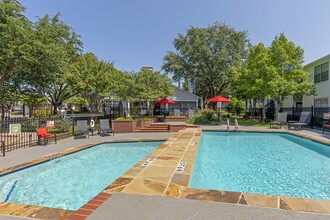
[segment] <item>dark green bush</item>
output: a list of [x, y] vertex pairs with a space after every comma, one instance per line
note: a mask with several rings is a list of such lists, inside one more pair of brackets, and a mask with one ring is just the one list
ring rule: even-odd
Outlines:
[[52, 111], [49, 109], [44, 109], [40, 110], [36, 109], [32, 114], [32, 116], [37, 116], [35, 117], [39, 116], [44, 117], [50, 116], [52, 115]]
[[197, 115], [201, 114], [199, 115], [201, 115], [209, 121], [212, 121], [216, 119], [215, 115], [215, 111], [214, 111], [210, 109], [203, 109], [197, 112]]
[[189, 119], [188, 123], [195, 124], [209, 124], [216, 119], [215, 111], [214, 111], [210, 109], [204, 109], [199, 111], [190, 119]]

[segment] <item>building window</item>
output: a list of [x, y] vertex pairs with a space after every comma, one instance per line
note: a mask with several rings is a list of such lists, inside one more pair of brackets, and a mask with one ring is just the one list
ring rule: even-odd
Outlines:
[[314, 107], [317, 108], [324, 107], [328, 107], [328, 98], [323, 98], [321, 99], [314, 99]]
[[324, 63], [315, 67], [314, 70], [314, 83], [322, 82], [323, 81], [327, 81], [329, 78], [329, 63], [327, 62], [325, 63]]

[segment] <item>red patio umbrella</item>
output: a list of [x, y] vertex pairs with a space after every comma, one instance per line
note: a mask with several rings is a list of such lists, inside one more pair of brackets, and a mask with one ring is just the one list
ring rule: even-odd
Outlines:
[[233, 101], [222, 96], [216, 96], [210, 99], [206, 100], [206, 102], [231, 102]]
[[[164, 99], [158, 100], [155, 102], [155, 105], [168, 104], [174, 104], [176, 103], [166, 98], [162, 98]], [[164, 113], [164, 123], [165, 121], [165, 117], [166, 119], [165, 111]]]
[[155, 104], [174, 104], [176, 103], [166, 98], [164, 98], [160, 100], [157, 100]]
[[233, 101], [222, 96], [216, 96], [210, 99], [206, 100], [206, 102], [214, 102], [218, 103], [219, 102], [220, 104], [219, 108], [220, 107], [219, 111], [220, 110], [218, 113], [218, 125], [220, 122], [220, 116], [221, 106], [221, 102], [231, 102]]

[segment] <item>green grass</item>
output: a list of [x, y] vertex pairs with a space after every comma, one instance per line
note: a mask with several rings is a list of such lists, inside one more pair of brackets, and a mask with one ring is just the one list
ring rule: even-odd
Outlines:
[[[246, 125], [258, 127], [263, 127], [267, 125], [267, 124], [257, 121], [259, 120], [253, 119], [249, 119], [241, 118], [236, 119], [238, 120], [238, 124], [241, 125]], [[230, 122], [234, 123], [235, 118], [234, 120], [234, 118], [230, 118]]]

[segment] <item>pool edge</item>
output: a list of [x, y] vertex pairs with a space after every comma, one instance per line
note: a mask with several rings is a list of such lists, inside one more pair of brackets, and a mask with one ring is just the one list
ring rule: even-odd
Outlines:
[[[71, 219], [75, 217], [87, 217], [96, 209], [100, 206], [115, 193], [121, 193], [150, 195], [208, 201], [219, 202], [251, 206], [274, 208], [278, 209], [300, 211], [312, 213], [330, 214], [330, 200], [322, 200], [277, 196], [215, 190], [192, 189], [188, 187], [193, 168], [194, 163], [198, 148], [199, 139], [202, 132], [202, 128], [187, 128], [177, 132], [167, 139], [134, 139], [133, 142], [140, 141], [165, 141], [143, 159], [114, 181], [92, 199], [76, 211], [58, 209], [61, 213], [66, 212], [64, 218]], [[1, 170], [0, 173], [2, 175], [42, 163], [50, 160], [59, 156], [65, 155], [80, 151], [99, 144], [110, 142], [132, 142], [125, 140], [98, 142], [71, 149], [55, 154], [5, 169]], [[30, 211], [22, 212], [22, 206], [28, 206], [30, 210], [41, 208], [54, 211], [56, 209], [45, 207], [9, 203], [11, 207], [10, 212], [3, 213], [1, 207], [8, 203], [0, 202], [0, 214], [27, 217], [38, 218], [38, 216], [27, 215]], [[170, 174], [168, 176], [160, 175], [146, 176], [146, 170], [152, 171], [156, 167], [168, 167], [163, 170]], [[304, 134], [295, 133], [291, 131], [280, 131], [278, 132], [291, 134], [329, 145], [330, 143]], [[177, 162], [188, 161], [187, 165], [182, 172], [176, 172]], [[141, 184], [148, 187], [144, 188], [144, 192], [135, 192], [136, 186]], [[156, 159], [149, 165], [142, 167], [142, 163], [152, 157]], [[265, 131], [251, 130], [246, 132], [269, 132]], [[174, 154], [178, 152], [182, 152], [181, 157]], [[86, 208], [89, 203], [94, 209]], [[165, 170], [171, 168], [171, 172]], [[175, 160], [166, 159], [171, 157]], [[84, 215], [80, 213], [90, 213]], [[218, 131], [226, 131], [219, 129]]]

